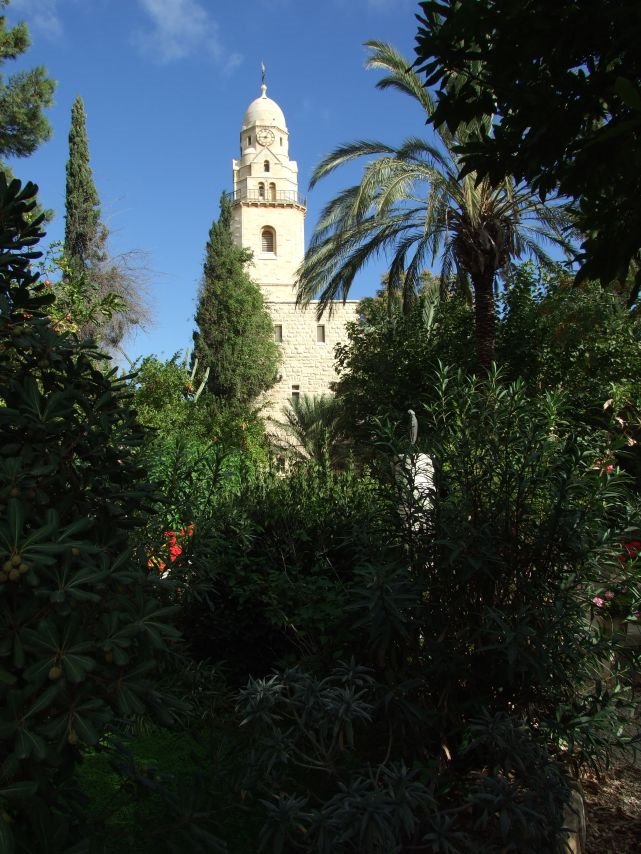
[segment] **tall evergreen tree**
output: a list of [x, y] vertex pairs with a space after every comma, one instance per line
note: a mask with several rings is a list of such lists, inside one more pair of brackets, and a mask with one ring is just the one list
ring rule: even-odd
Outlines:
[[[31, 70], [17, 73], [5, 80], [0, 77], [0, 158], [29, 156], [43, 142], [50, 138], [51, 128], [42, 110], [51, 105], [55, 86], [54, 81], [48, 78], [44, 67], [38, 67]], [[5, 14], [0, 14], [0, 65], [7, 60], [14, 60], [28, 49], [30, 42], [27, 26], [22, 23], [8, 30], [6, 24]], [[0, 0], [0, 12], [9, 5], [9, 0]]]
[[251, 252], [234, 244], [231, 231], [231, 203], [224, 193], [220, 201], [220, 215], [210, 229], [195, 321], [197, 328], [193, 336], [194, 343], [193, 360], [198, 359], [201, 368], [210, 367], [208, 387], [213, 394], [229, 402], [247, 403], [252, 401], [276, 382], [280, 352], [274, 340], [272, 323], [259, 288], [250, 280], [245, 268], [251, 257]]
[[110, 257], [107, 245], [109, 233], [101, 218], [100, 201], [91, 170], [84, 103], [81, 97], [77, 97], [72, 105], [69, 139], [69, 156], [66, 167], [65, 230], [64, 253], [67, 266], [65, 281], [58, 294], [57, 305], [64, 315], [71, 318], [71, 327], [85, 337], [92, 336], [105, 348], [118, 347], [131, 327], [146, 322], [148, 314], [141, 292], [140, 270], [135, 263], [135, 253], [128, 253], [116, 258]]
[[106, 231], [100, 220], [100, 206], [98, 194], [94, 183], [90, 164], [88, 140], [86, 129], [86, 115], [82, 98], [77, 96], [72, 107], [69, 140], [69, 157], [66, 168], [65, 229], [65, 255], [73, 273], [81, 273], [104, 257], [104, 245], [106, 241]]

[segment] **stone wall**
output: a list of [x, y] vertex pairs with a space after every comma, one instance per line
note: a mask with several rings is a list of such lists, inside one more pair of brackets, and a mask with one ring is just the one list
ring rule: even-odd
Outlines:
[[317, 302], [313, 302], [304, 310], [296, 307], [293, 299], [286, 302], [266, 302], [277, 332], [282, 330], [282, 339], [279, 343], [283, 357], [279, 371], [281, 379], [267, 394], [264, 400], [266, 414], [280, 421], [282, 410], [294, 394], [320, 395], [329, 393], [331, 383], [338, 379], [334, 367], [334, 351], [336, 344], [347, 341], [346, 323], [357, 319], [357, 301], [335, 304], [331, 319], [326, 315], [319, 321], [316, 317]]
[[[251, 279], [260, 285], [267, 299], [274, 299], [270, 294], [270, 287], [286, 288], [285, 300], [290, 297], [298, 268], [304, 258], [304, 223], [305, 209], [301, 206], [265, 202], [252, 204], [244, 202], [234, 204], [232, 211], [232, 233], [235, 243], [251, 250], [253, 254], [253, 262], [246, 269]], [[263, 227], [273, 228], [275, 235], [275, 253], [266, 253], [262, 252], [261, 235]]]

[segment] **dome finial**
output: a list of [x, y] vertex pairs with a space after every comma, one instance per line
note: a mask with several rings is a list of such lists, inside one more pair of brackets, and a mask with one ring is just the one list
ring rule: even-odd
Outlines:
[[266, 97], [267, 86], [265, 82], [265, 76], [266, 70], [264, 62], [261, 61], [261, 89], [262, 97]]

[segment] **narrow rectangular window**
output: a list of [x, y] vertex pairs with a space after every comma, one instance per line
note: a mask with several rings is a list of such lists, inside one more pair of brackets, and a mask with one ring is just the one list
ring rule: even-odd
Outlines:
[[316, 329], [317, 343], [325, 343], [325, 325], [319, 324]]
[[277, 343], [282, 343], [283, 339], [283, 333], [281, 324], [274, 324], [274, 341]]
[[292, 385], [291, 395], [292, 399], [299, 398], [300, 398], [300, 387], [297, 383], [296, 385]]

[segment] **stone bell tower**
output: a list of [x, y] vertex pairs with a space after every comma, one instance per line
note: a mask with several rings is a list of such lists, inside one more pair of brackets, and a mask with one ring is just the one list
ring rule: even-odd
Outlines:
[[266, 395], [264, 402], [268, 415], [282, 419], [282, 409], [290, 400], [304, 395], [328, 394], [336, 377], [334, 369], [334, 347], [347, 339], [346, 322], [356, 319], [356, 301], [335, 304], [330, 316], [317, 320], [315, 301], [305, 311], [295, 306], [297, 271], [303, 260], [305, 249], [304, 222], [307, 208], [305, 198], [298, 190], [298, 164], [289, 158], [289, 134], [283, 112], [277, 103], [268, 97], [263, 71], [261, 95], [250, 103], [244, 115], [240, 133], [240, 157], [233, 160], [232, 231], [235, 243], [252, 251], [253, 261], [248, 270], [249, 277], [260, 287], [273, 320], [275, 340], [282, 348], [279, 382]]
[[233, 234], [237, 243], [253, 251], [253, 266], [249, 274], [260, 285], [267, 300], [290, 300], [297, 270], [304, 257], [304, 221], [307, 204], [298, 189], [298, 167], [296, 162], [289, 159], [289, 136], [283, 112], [276, 102], [266, 96], [267, 87], [263, 81], [260, 96], [251, 103], [244, 114], [240, 135], [240, 158], [233, 161]]

